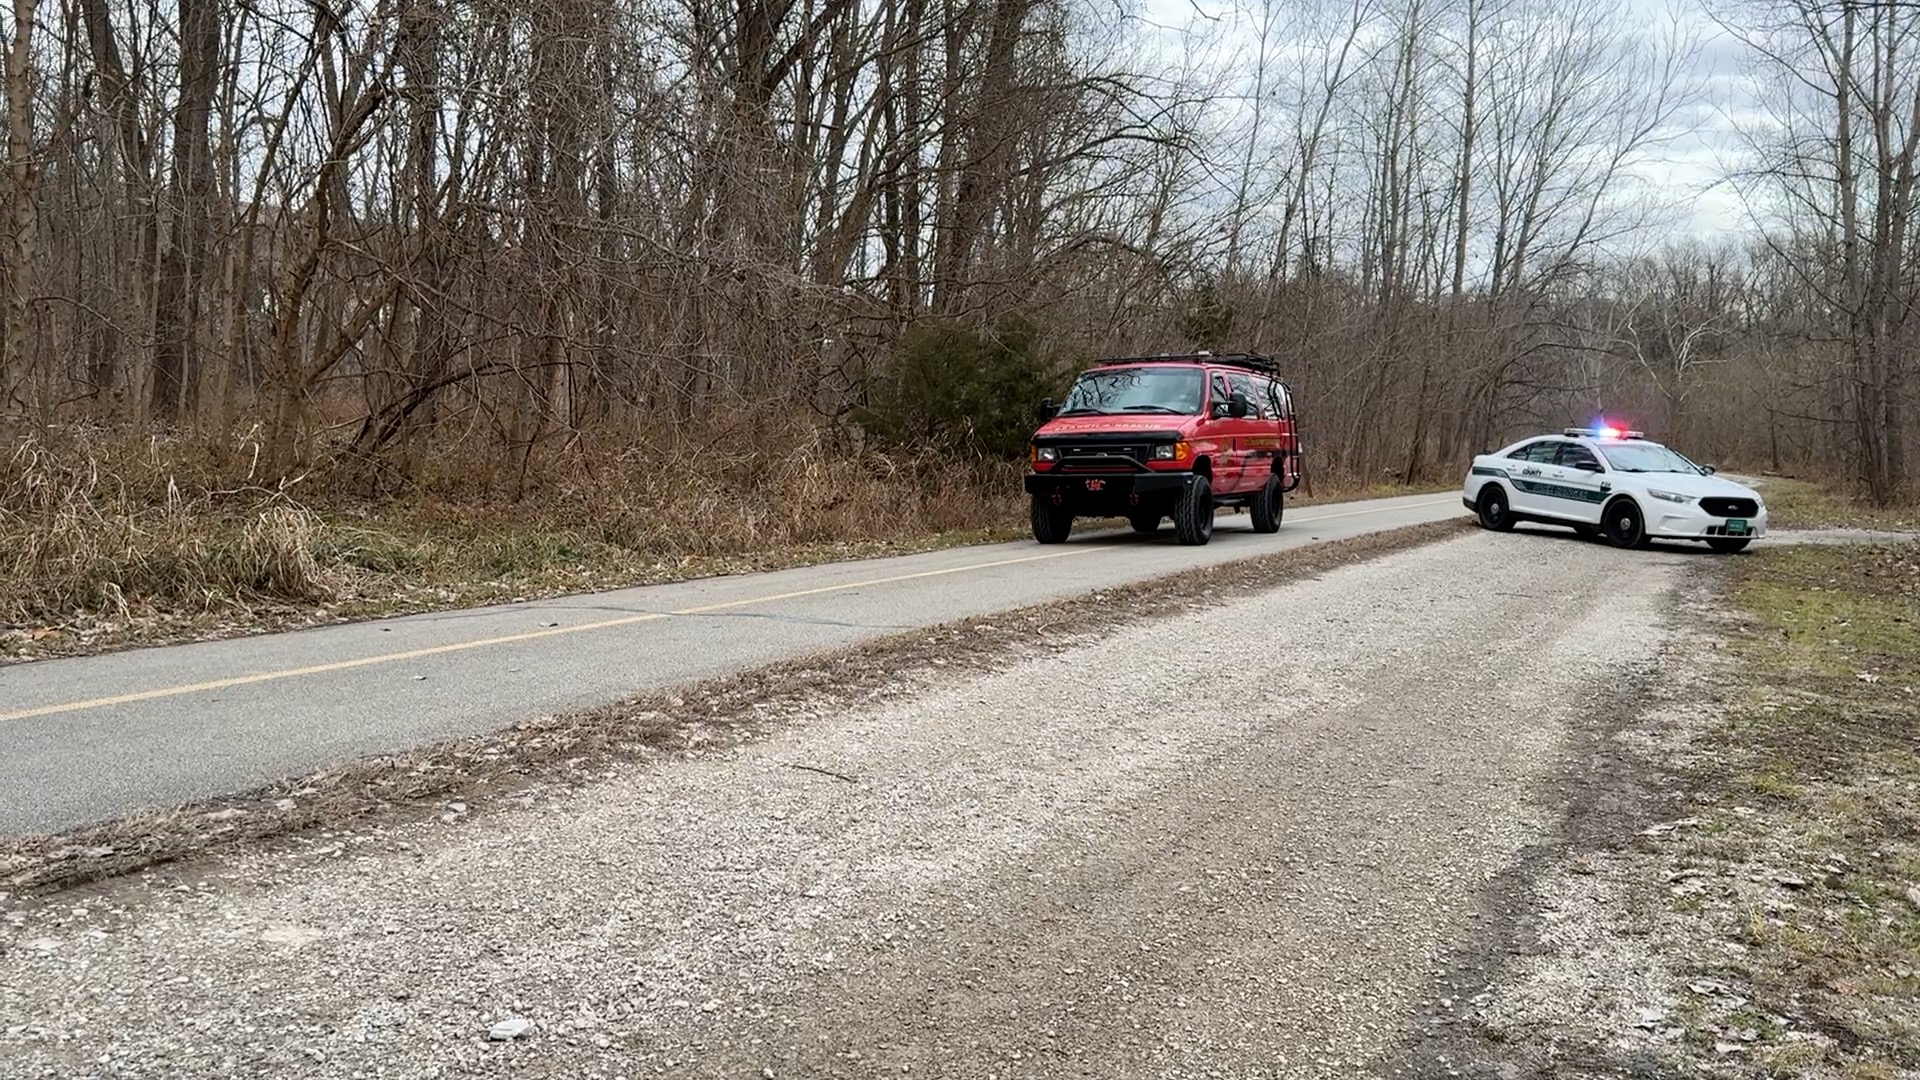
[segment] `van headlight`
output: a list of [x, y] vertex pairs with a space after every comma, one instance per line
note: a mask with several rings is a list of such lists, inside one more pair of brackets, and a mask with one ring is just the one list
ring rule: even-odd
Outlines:
[[1058, 448], [1050, 446], [1035, 446], [1033, 450], [1033, 460], [1037, 462], [1053, 462], [1058, 460], [1059, 454]]
[[1156, 444], [1152, 449], [1151, 459], [1161, 461], [1179, 461], [1184, 460], [1190, 455], [1190, 444], [1184, 441], [1172, 443]]
[[1678, 504], [1685, 504], [1693, 501], [1693, 497], [1685, 495], [1653, 489], [1648, 489], [1647, 494], [1653, 498]]

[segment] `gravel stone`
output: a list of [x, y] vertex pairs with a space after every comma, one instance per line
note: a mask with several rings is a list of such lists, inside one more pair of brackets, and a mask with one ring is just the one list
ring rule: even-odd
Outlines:
[[[1653, 663], [1668, 634], [1663, 599], [1690, 556], [1478, 533], [1137, 626], [990, 674], [961, 674], [923, 695], [794, 721], [757, 743], [656, 766], [624, 766], [609, 780], [443, 828], [431, 819], [329, 838], [335, 858], [290, 844], [243, 849], [220, 872], [189, 866], [111, 885], [86, 922], [107, 936], [67, 935], [72, 907], [36, 909], [9, 937], [62, 939], [57, 952], [0, 948], [0, 1076], [651, 1077], [655, 1076], [1354, 1077], [1391, 1058], [1443, 995], [1466, 1006], [1481, 984], [1448, 985], [1451, 947], [1477, 932], [1492, 883], [1530, 845], [1551, 839], [1564, 751], [1598, 690]], [[538, 1016], [548, 1037], [495, 1046], [474, 1038], [475, 1018]]]
[[523, 1018], [510, 1018], [494, 1024], [488, 1029], [488, 1039], [494, 1041], [509, 1041], [526, 1036], [534, 1030], [533, 1022]]

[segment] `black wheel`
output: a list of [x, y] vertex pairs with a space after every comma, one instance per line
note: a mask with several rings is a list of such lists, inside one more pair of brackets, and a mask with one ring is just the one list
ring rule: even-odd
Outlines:
[[1270, 476], [1266, 484], [1249, 504], [1252, 527], [1256, 533], [1275, 533], [1281, 526], [1284, 510], [1284, 493], [1278, 477]]
[[1173, 516], [1177, 541], [1183, 545], [1204, 545], [1210, 540], [1214, 527], [1215, 509], [1210, 482], [1206, 476], [1196, 476], [1184, 490], [1175, 505]]
[[1641, 511], [1631, 499], [1620, 498], [1606, 508], [1603, 528], [1606, 539], [1614, 547], [1626, 549], [1645, 548], [1649, 543]]
[[1055, 544], [1065, 542], [1070, 534], [1073, 516], [1067, 507], [1054, 505], [1050, 500], [1036, 494], [1031, 501], [1031, 521], [1034, 538], [1041, 544]]
[[1707, 540], [1708, 545], [1713, 551], [1723, 554], [1733, 554], [1742, 551], [1749, 545], [1751, 538], [1713, 537]]
[[1595, 541], [1601, 540], [1603, 535], [1600, 527], [1584, 524], [1578, 524], [1573, 527], [1576, 534], [1584, 540]]
[[1477, 502], [1478, 523], [1484, 528], [1495, 531], [1507, 531], [1513, 528], [1514, 522], [1504, 490], [1496, 483], [1490, 483], [1485, 486]]
[[1129, 522], [1134, 532], [1144, 535], [1152, 535], [1157, 533], [1164, 515], [1154, 511], [1139, 510], [1128, 515]]

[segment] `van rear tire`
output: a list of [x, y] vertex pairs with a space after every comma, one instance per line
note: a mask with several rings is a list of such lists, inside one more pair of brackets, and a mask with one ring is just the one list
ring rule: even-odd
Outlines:
[[1252, 525], [1254, 532], [1269, 534], [1277, 532], [1281, 527], [1284, 511], [1284, 494], [1278, 476], [1270, 476], [1262, 490], [1248, 503]]

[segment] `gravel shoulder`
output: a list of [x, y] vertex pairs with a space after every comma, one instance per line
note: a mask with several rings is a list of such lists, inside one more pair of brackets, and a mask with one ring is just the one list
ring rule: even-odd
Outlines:
[[[1657, 667], [1673, 629], [1670, 592], [1700, 555], [1622, 551], [1545, 536], [1472, 534], [1167, 618], [1083, 635], [1067, 647], [956, 676], [911, 697], [797, 716], [744, 743], [691, 736], [670, 763], [626, 763], [590, 786], [528, 789], [521, 809], [393, 823], [239, 852], [215, 873], [187, 866], [72, 894], [11, 919], [0, 954], [0, 1076], [835, 1076], [1342, 1077], [1431, 1067], [1412, 1042], [1497, 921], [1516, 866], [1562, 842], [1567, 781], [1591, 765], [1581, 752], [1596, 696], [1636, 687]], [[488, 1027], [510, 1017], [532, 1021], [524, 1037], [490, 1043]]]
[[1478, 1077], [1793, 1077], [1808, 1080], [1913, 1080], [1920, 1077], [1920, 754], [1914, 738], [1920, 700], [1920, 544], [1869, 536], [1852, 543], [1763, 547], [1753, 557], [1716, 562], [1681, 586], [1682, 626], [1640, 706], [1596, 725], [1590, 737], [1597, 766], [1575, 785], [1565, 856], [1540, 861], [1527, 910], [1493, 947], [1489, 989], [1460, 1012], [1441, 1045], [1460, 1075]]

